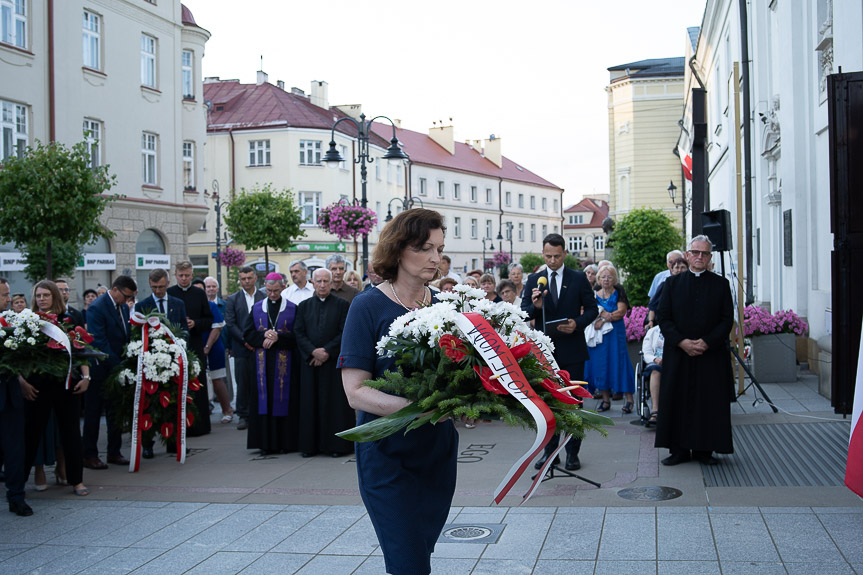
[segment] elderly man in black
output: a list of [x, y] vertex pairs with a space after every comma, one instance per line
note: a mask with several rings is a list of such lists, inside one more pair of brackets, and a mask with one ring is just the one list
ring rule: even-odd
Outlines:
[[353, 443], [337, 437], [333, 434], [355, 426], [356, 414], [348, 403], [342, 384], [341, 373], [336, 364], [340, 352], [342, 335], [350, 303], [331, 294], [332, 284], [332, 273], [322, 268], [312, 273], [315, 295], [299, 304], [295, 326], [295, 333], [301, 358], [300, 369], [300, 424], [299, 447], [303, 456], [308, 457], [318, 452], [328, 453], [335, 458], [354, 451]]
[[733, 320], [733, 306], [729, 283], [725, 278], [708, 271], [711, 258], [712, 244], [706, 236], [696, 236], [690, 242], [686, 256], [690, 266], [689, 271], [668, 278], [665, 282], [657, 313], [658, 323], [665, 339], [659, 405], [660, 416], [654, 446], [668, 448], [671, 454], [661, 461], [665, 465], [675, 465], [694, 459], [704, 464], [715, 465], [719, 461], [711, 453], [733, 453], [729, 403], [733, 396], [731, 365], [727, 343]]

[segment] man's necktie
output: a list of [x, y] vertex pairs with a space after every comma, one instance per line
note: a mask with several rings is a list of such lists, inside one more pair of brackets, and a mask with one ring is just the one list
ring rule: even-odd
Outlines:
[[121, 306], [126, 304], [116, 304], [116, 308], [125, 332], [128, 333], [128, 327], [125, 319], [122, 312]]
[[552, 271], [551, 276], [550, 288], [550, 292], [553, 304], [557, 307], [558, 301], [558, 294], [557, 281], [556, 279], [557, 275], [557, 271]]
[[161, 298], [157, 300], [159, 311], [161, 314], [165, 314], [164, 304], [164, 300]]

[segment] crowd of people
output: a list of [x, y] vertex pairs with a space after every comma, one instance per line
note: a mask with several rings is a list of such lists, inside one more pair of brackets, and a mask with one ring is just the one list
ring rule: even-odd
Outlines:
[[[519, 263], [511, 265], [504, 280], [478, 269], [459, 276], [444, 253], [445, 229], [439, 213], [417, 208], [402, 213], [383, 229], [366, 282], [338, 255], [329, 256], [323, 267], [310, 271], [303, 260], [289, 265], [290, 280], [276, 271], [265, 276], [260, 290], [256, 271], [249, 266], [238, 269], [239, 290], [222, 300], [216, 278], [195, 279], [190, 261], [176, 263], [172, 286], [168, 270], [153, 270], [148, 278], [151, 295], [136, 302], [138, 286], [132, 277], [121, 275], [102, 294], [87, 289], [82, 311], [69, 305], [69, 284], [63, 280], [38, 282], [31, 296], [33, 310], [49, 311], [85, 327], [108, 358], [78, 372], [68, 390], [49, 377], [4, 377], [0, 383], [0, 433], [10, 510], [24, 516], [32, 513], [24, 498], [24, 482], [34, 465], [36, 489], [46, 489], [45, 465], [55, 464], [56, 483], [71, 485], [76, 495], [88, 495], [82, 469], [99, 470], [130, 463], [122, 453], [122, 435], [112, 414], [121, 407], [104, 394], [105, 383], [130, 339], [129, 311], [163, 314], [204, 364], [201, 378], [212, 390], [189, 391], [200, 414], [211, 414], [247, 433], [246, 446], [263, 454], [299, 452], [303, 458], [322, 454], [338, 458], [356, 451], [360, 489], [391, 573], [427, 572], [428, 557], [447, 515], [455, 484], [457, 435], [453, 421], [424, 427], [370, 444], [354, 444], [336, 437], [335, 433], [403, 408], [407, 400], [368, 388], [364, 382], [394, 368], [393, 358], [378, 357], [375, 347], [398, 315], [435, 300], [435, 294], [463, 283], [481, 289], [490, 301], [504, 301], [517, 306], [554, 341], [556, 362], [575, 380], [587, 380], [597, 402], [596, 411], [607, 412], [616, 396], [623, 400], [622, 413], [633, 412], [635, 377], [627, 352], [624, 320], [630, 304], [614, 264], [605, 260], [578, 272], [563, 265], [567, 252], [563, 236], [549, 233], [541, 242], [544, 265], [528, 274]], [[692, 459], [714, 465], [713, 452], [731, 453], [730, 415], [719, 406], [728, 389], [722, 383], [729, 362], [722, 352], [731, 324], [728, 282], [706, 271], [711, 255], [709, 241], [702, 235], [691, 240], [688, 251], [668, 253], [667, 268], [654, 281], [644, 356], [651, 397], [650, 423], [657, 426], [656, 445], [671, 450], [662, 462], [670, 466]], [[22, 310], [27, 304], [24, 294], [9, 295], [9, 283], [0, 278], [0, 309]], [[580, 438], [567, 442], [565, 469], [580, 469]], [[197, 417], [187, 434], [193, 438], [211, 432], [211, 417]], [[97, 447], [101, 415], [107, 415], [107, 449], [104, 462]], [[540, 469], [558, 447], [556, 436], [535, 465]], [[155, 443], [144, 444], [142, 458], [155, 458]]]

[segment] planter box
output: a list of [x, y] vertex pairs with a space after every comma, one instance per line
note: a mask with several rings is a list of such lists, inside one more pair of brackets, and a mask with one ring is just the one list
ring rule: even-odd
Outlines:
[[796, 336], [792, 334], [771, 334], [769, 335], [751, 336], [753, 372], [759, 383], [782, 383], [793, 382], [797, 381], [796, 342]]

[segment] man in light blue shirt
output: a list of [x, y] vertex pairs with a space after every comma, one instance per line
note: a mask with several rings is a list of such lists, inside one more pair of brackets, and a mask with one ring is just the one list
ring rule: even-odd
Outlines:
[[674, 250], [669, 252], [666, 256], [667, 269], [657, 273], [654, 277], [648, 293], [648, 297], [652, 298], [658, 288], [671, 274], [671, 270], [675, 261], [679, 259], [684, 259], [683, 253], [679, 250]]

